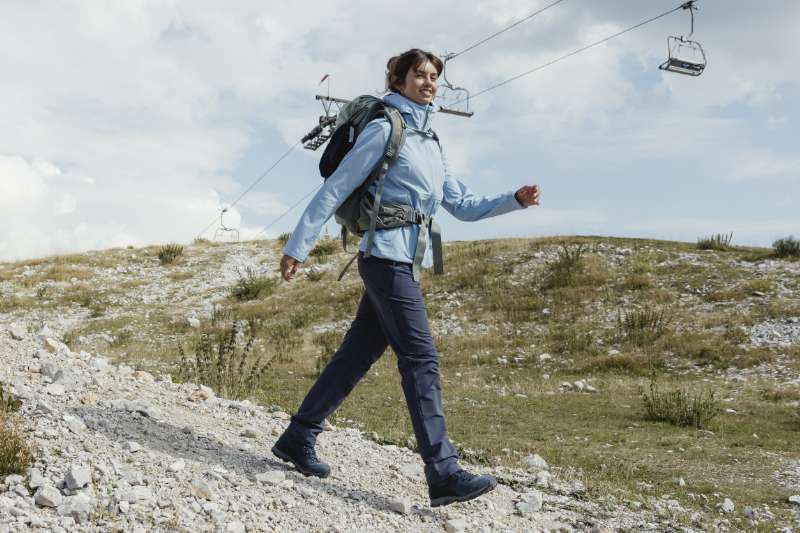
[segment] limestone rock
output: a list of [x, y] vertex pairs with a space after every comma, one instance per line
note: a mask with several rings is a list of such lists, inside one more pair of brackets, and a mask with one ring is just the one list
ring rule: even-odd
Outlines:
[[34, 501], [36, 505], [56, 508], [62, 503], [63, 497], [58, 489], [57, 489], [51, 485], [46, 485], [38, 488], [38, 489], [34, 495]]
[[524, 457], [521, 461], [528, 469], [534, 471], [549, 470], [549, 465], [542, 457], [537, 454], [532, 454]]
[[91, 472], [89, 468], [81, 467], [73, 467], [68, 472], [64, 481], [67, 487], [72, 490], [79, 489], [87, 485], [91, 482]]

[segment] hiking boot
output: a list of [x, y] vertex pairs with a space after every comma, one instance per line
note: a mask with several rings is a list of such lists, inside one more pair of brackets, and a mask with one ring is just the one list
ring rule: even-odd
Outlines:
[[319, 460], [315, 452], [314, 447], [297, 441], [293, 439], [285, 433], [276, 441], [271, 450], [273, 454], [282, 460], [293, 464], [298, 471], [307, 476], [316, 476], [322, 478], [327, 477], [330, 473], [330, 465]]
[[449, 476], [444, 482], [429, 485], [429, 494], [432, 507], [447, 505], [456, 502], [463, 502], [473, 499], [490, 491], [496, 487], [497, 481], [494, 477], [474, 475], [462, 469]]

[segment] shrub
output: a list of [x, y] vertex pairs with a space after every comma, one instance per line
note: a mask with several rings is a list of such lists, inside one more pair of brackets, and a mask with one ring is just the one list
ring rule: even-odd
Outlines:
[[280, 234], [277, 238], [278, 243], [282, 246], [285, 246], [288, 241], [291, 237], [292, 233], [290, 232], [287, 232]]
[[650, 420], [659, 421], [665, 421], [678, 426], [686, 426], [698, 428], [705, 428], [711, 420], [719, 414], [720, 408], [719, 402], [715, 397], [714, 391], [709, 391], [694, 393], [684, 389], [678, 389], [666, 392], [659, 391], [655, 381], [651, 379], [648, 391], [641, 390], [640, 394], [644, 405], [645, 417]]
[[624, 312], [618, 309], [617, 323], [618, 336], [622, 339], [631, 342], [637, 346], [641, 346], [661, 336], [666, 330], [673, 317], [664, 308], [652, 308], [646, 307]]
[[326, 257], [336, 252], [338, 241], [330, 238], [326, 238], [319, 241], [313, 249], [309, 252], [309, 256], [314, 257], [322, 263]]
[[293, 361], [292, 352], [302, 346], [303, 339], [298, 333], [298, 328], [294, 326], [291, 322], [281, 322], [273, 324], [268, 333], [268, 340], [275, 354], [275, 359], [279, 362]]
[[182, 345], [179, 345], [180, 362], [179, 375], [183, 381], [191, 381], [209, 386], [220, 396], [237, 400], [246, 398], [256, 391], [274, 358], [264, 361], [263, 355], [253, 356], [253, 349], [255, 338], [251, 331], [245, 346], [241, 347], [241, 341], [247, 328], [236, 320], [229, 329], [215, 335], [204, 334], [195, 342], [193, 354], [187, 356]]
[[258, 275], [254, 269], [247, 266], [244, 270], [239, 272], [239, 280], [232, 290], [232, 295], [237, 299], [241, 301], [247, 301], [266, 296], [272, 293], [277, 284], [277, 280], [264, 276]]
[[697, 249], [704, 250], [709, 250], [726, 251], [731, 249], [732, 233], [727, 235], [723, 234], [717, 234], [706, 237], [698, 238]]
[[556, 260], [549, 262], [546, 266], [546, 272], [544, 276], [543, 288], [548, 289], [563, 287], [567, 287], [573, 285], [578, 275], [583, 271], [585, 266], [583, 261], [586, 248], [582, 243], [572, 247], [564, 246], [559, 250]]
[[305, 271], [305, 276], [308, 281], [313, 282], [318, 282], [324, 277], [325, 273], [322, 269], [312, 267]]
[[800, 241], [791, 236], [789, 237], [778, 239], [772, 244], [774, 256], [779, 258], [800, 257]]
[[20, 401], [3, 391], [2, 385], [0, 385], [0, 477], [12, 474], [23, 474], [33, 461], [33, 454], [20, 430], [20, 422], [18, 417], [15, 413], [21, 405]]
[[171, 243], [172, 244], [167, 244], [160, 247], [157, 254], [159, 260], [162, 265], [173, 264], [177, 258], [183, 255], [184, 248], [182, 245]]

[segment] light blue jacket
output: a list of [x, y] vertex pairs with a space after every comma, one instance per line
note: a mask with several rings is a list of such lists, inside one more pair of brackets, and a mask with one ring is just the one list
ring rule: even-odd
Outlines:
[[[382, 100], [400, 111], [407, 125], [405, 142], [398, 156], [390, 166], [386, 176], [382, 201], [407, 203], [433, 217], [440, 205], [459, 220], [474, 221], [525, 208], [516, 199], [513, 192], [478, 198], [462, 183], [450, 174], [445, 156], [432, 133], [430, 126], [435, 110], [433, 105], [421, 105], [397, 93], [389, 93]], [[325, 224], [349, 195], [363, 182], [381, 158], [390, 134], [390, 125], [387, 119], [377, 119], [370, 122], [356, 140], [355, 144], [307, 206], [282, 253], [304, 262]], [[419, 225], [377, 230], [371, 255], [412, 264], [420, 229]], [[432, 264], [431, 247], [427, 246], [422, 265], [429, 268]], [[365, 252], [367, 238], [364, 234], [358, 249]]]

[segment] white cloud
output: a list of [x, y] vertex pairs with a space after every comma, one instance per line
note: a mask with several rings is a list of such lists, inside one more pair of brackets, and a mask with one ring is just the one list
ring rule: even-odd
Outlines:
[[767, 149], [753, 149], [740, 154], [733, 159], [727, 179], [731, 181], [744, 181], [765, 178], [783, 177], [800, 179], [800, 156], [793, 154], [779, 154]]

